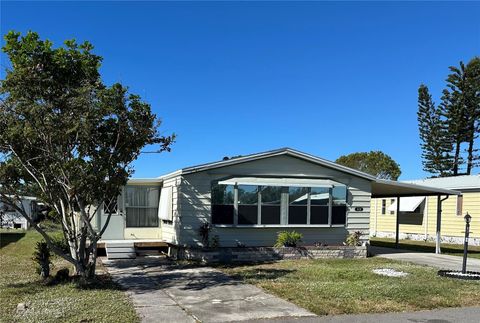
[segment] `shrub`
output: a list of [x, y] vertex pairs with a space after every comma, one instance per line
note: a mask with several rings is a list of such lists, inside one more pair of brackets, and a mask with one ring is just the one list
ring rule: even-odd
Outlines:
[[219, 235], [215, 235], [212, 237], [212, 241], [211, 246], [213, 248], [219, 248], [220, 246], [220, 239]]
[[360, 231], [356, 231], [354, 232], [349, 234], [346, 239], [346, 243], [345, 244], [349, 246], [361, 246], [361, 238], [362, 234]]
[[198, 233], [201, 238], [203, 246], [204, 247], [209, 247], [210, 243], [209, 238], [210, 232], [212, 229], [211, 225], [207, 222], [203, 222], [205, 223], [201, 224], [198, 230]]
[[51, 263], [50, 258], [50, 251], [46, 242], [44, 241], [41, 241], [37, 242], [36, 247], [33, 258], [37, 265], [37, 271], [42, 278], [44, 279], [50, 276], [50, 267]]
[[303, 235], [302, 234], [295, 231], [280, 231], [277, 236], [277, 240], [275, 244], [275, 247], [296, 247], [303, 237]]
[[69, 269], [67, 268], [63, 268], [59, 270], [58, 270], [55, 276], [55, 280], [58, 282], [64, 282], [69, 280]]
[[69, 252], [69, 247], [68, 243], [65, 238], [63, 233], [61, 232], [56, 232], [52, 234], [51, 235], [51, 239], [53, 244], [64, 252], [68, 254]]

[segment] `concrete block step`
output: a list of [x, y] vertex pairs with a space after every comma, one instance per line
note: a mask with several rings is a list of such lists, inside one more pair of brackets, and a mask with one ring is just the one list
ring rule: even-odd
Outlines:
[[131, 247], [107, 247], [106, 250], [107, 253], [119, 253], [117, 252], [126, 253], [135, 253], [135, 248]]

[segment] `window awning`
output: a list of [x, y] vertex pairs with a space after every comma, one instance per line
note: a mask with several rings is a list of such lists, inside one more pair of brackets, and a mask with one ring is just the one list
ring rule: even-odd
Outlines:
[[[414, 212], [417, 208], [425, 199], [425, 197], [415, 196], [411, 197], [401, 197], [400, 200], [400, 212]], [[388, 207], [388, 211], [396, 211], [397, 209], [397, 202], [396, 200], [393, 204]]]
[[324, 179], [316, 179], [294, 178], [271, 178], [249, 177], [236, 177], [217, 182], [221, 185], [247, 185], [270, 186], [277, 186], [300, 187], [322, 187], [331, 188], [340, 185], [344, 185], [335, 181]]

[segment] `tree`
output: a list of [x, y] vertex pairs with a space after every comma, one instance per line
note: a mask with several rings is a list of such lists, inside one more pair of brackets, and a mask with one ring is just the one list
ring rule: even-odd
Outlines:
[[[145, 145], [156, 145], [159, 151], [169, 151], [175, 136], [160, 136], [159, 131], [160, 123], [151, 111], [150, 105], [142, 101], [138, 95], [130, 94], [122, 84], [104, 85], [98, 72], [102, 58], [92, 53], [93, 47], [88, 41], [79, 45], [73, 40], [65, 41], [64, 47], [54, 48], [49, 40], [41, 41], [37, 33], [31, 32], [21, 37], [20, 33], [10, 32], [5, 37], [4, 51], [10, 60], [12, 67], [6, 71], [6, 77], [0, 84], [0, 196], [25, 217], [34, 229], [40, 233], [51, 250], [74, 265], [76, 274], [87, 280], [94, 275], [97, 243], [107, 226], [110, 219], [109, 215], [104, 226], [96, 232], [90, 223], [102, 203], [118, 196], [121, 188], [133, 172], [131, 164], [138, 156]], [[57, 247], [47, 232], [29, 216], [19, 199], [23, 191], [30, 191], [55, 212], [55, 218], [61, 226], [70, 250], [66, 253]]]
[[[458, 175], [465, 174], [470, 175], [474, 167], [478, 165], [478, 149], [474, 147], [480, 131], [480, 57], [474, 57], [466, 66], [461, 60], [459, 67], [449, 66], [450, 73], [446, 80], [446, 87], [442, 92], [441, 103], [437, 108], [431, 103], [430, 111], [437, 111], [433, 114], [439, 116], [428, 120], [420, 95], [424, 85], [419, 87], [419, 127], [422, 144], [424, 163], [424, 169], [432, 173], [437, 173], [441, 176]], [[442, 150], [449, 146], [451, 159], [450, 169], [445, 170], [443, 162], [432, 162], [433, 151], [440, 146]], [[441, 158], [442, 154], [437, 154], [437, 161]], [[431, 141], [425, 141], [425, 132], [427, 137]], [[426, 163], [431, 165], [425, 167]], [[446, 157], [445, 152], [442, 157]], [[438, 133], [433, 130], [437, 129]]]
[[451, 134], [455, 141], [455, 154], [454, 175], [458, 174], [459, 165], [461, 164], [460, 147], [462, 143], [467, 143], [468, 147], [466, 150], [467, 156], [466, 174], [470, 174], [473, 168], [476, 164], [479, 158], [475, 153], [479, 150], [474, 148], [475, 140], [478, 136], [480, 128], [480, 57], [475, 57], [466, 65], [460, 61], [460, 67], [450, 67], [451, 74], [447, 77], [447, 88], [443, 92], [445, 112], [449, 120], [449, 127]]
[[372, 151], [368, 152], [359, 152], [339, 157], [335, 162], [342, 165], [359, 170], [372, 175], [378, 178], [392, 180], [397, 180], [401, 173], [399, 165], [388, 155], [380, 151]]
[[447, 128], [442, 119], [441, 110], [436, 107], [429, 92], [428, 87], [422, 84], [419, 88], [418, 93], [418, 105], [417, 120], [418, 120], [421, 143], [423, 164], [423, 169], [428, 172], [442, 176], [449, 176], [452, 163], [451, 157], [449, 154], [452, 149], [452, 146], [448, 136]]

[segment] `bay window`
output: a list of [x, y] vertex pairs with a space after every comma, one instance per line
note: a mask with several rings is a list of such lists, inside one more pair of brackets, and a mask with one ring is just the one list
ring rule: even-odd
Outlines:
[[346, 225], [347, 201], [347, 187], [341, 184], [318, 186], [292, 186], [286, 186], [282, 183], [278, 185], [261, 185], [265, 182], [255, 185], [253, 180], [246, 181], [242, 184], [226, 180], [220, 184], [216, 182], [212, 183], [211, 197], [212, 217], [212, 224], [240, 226], [269, 226], [273, 225], [288, 226], [316, 225], [321, 226]]

